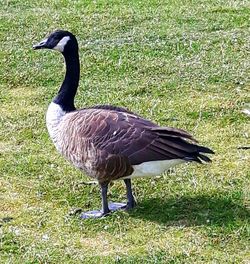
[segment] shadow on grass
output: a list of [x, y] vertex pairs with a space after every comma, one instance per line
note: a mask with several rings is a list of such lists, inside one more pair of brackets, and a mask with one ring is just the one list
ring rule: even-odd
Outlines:
[[164, 199], [160, 198], [146, 199], [139, 203], [136, 209], [130, 211], [130, 216], [156, 222], [170, 226], [189, 226], [212, 225], [222, 226], [229, 225], [233, 227], [236, 222], [246, 221], [249, 222], [250, 218], [250, 210], [242, 204], [242, 200], [238, 197], [234, 199], [225, 193], [216, 194], [217, 197], [206, 195], [200, 195], [192, 197], [186, 197]]

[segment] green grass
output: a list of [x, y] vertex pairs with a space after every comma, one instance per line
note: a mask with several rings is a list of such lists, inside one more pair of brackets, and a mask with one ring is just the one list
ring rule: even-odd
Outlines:
[[[205, 1], [198, 0], [180, 1], [137, 1], [60, 1], [2, 0], [0, 4], [0, 105], [0, 263], [249, 263], [250, 211], [250, 193], [249, 150], [237, 149], [241, 146], [249, 146], [249, 118], [240, 112], [249, 101], [250, 75], [249, 67], [250, 3], [246, 1], [219, 0]], [[105, 219], [93, 220], [83, 220], [69, 214], [72, 209], [80, 207], [84, 210], [100, 208], [100, 194], [97, 186], [87, 186], [82, 184], [87, 178], [60, 157], [53, 146], [46, 130], [44, 117], [47, 106], [57, 91], [64, 75], [63, 60], [59, 53], [47, 51], [34, 52], [31, 46], [56, 28], [63, 28], [74, 32], [79, 40], [81, 64], [81, 79], [76, 104], [80, 106], [108, 103], [125, 107], [161, 124], [183, 128], [193, 133], [201, 143], [214, 149], [213, 163], [206, 165], [189, 164], [174, 168], [160, 178], [135, 180], [133, 185], [138, 205], [132, 212], [117, 212]], [[125, 188], [122, 182], [116, 182], [109, 190], [109, 199], [113, 201], [125, 201]]]

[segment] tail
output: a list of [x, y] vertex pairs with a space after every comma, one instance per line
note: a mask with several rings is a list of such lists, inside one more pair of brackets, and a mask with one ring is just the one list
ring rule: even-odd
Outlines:
[[202, 146], [198, 145], [198, 141], [194, 139], [192, 135], [187, 132], [183, 130], [169, 127], [155, 127], [157, 128], [152, 128], [153, 131], [157, 133], [159, 137], [159, 141], [164, 145], [167, 150], [172, 152], [173, 153], [177, 154], [178, 157], [182, 159], [188, 161], [194, 161], [199, 163], [206, 162], [211, 162], [211, 159], [205, 155], [203, 154], [215, 154], [214, 151], [207, 147]]
[[203, 146], [197, 145], [196, 144], [197, 148], [197, 151], [194, 153], [191, 154], [193, 155], [189, 157], [185, 157], [184, 160], [191, 161], [195, 161], [199, 163], [206, 162], [212, 162], [212, 160], [210, 158], [203, 154], [201, 153], [214, 154], [215, 154], [215, 152], [209, 148]]

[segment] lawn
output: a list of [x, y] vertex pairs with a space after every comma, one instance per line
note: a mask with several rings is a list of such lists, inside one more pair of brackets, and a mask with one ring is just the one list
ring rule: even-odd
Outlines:
[[[250, 2], [237, 0], [139, 1], [86, 0], [78, 1], [54, 0], [49, 1], [13, 0], [0, 0], [0, 104], [0, 263], [211, 263], [250, 263], [250, 195], [249, 150], [240, 148], [249, 145], [250, 129], [249, 118], [241, 111], [250, 101]], [[71, 30], [79, 39], [81, 66], [81, 79], [76, 101], [78, 107], [107, 103], [125, 107], [160, 124], [182, 128], [192, 133], [200, 143], [213, 149], [216, 153], [211, 164], [185, 164], [175, 168], [158, 178], [133, 180], [133, 187], [138, 206], [129, 212], [118, 211], [106, 218], [82, 220], [76, 215], [71, 213], [76, 207], [85, 210], [98, 209], [100, 205], [100, 195], [98, 185], [84, 185], [89, 179], [63, 159], [57, 152], [48, 136], [45, 124], [46, 107], [55, 95], [64, 75], [63, 58], [59, 53], [48, 51], [34, 52], [32, 46], [57, 28]], [[115, 182], [109, 190], [109, 199], [113, 201], [125, 201], [125, 187], [123, 182]]]

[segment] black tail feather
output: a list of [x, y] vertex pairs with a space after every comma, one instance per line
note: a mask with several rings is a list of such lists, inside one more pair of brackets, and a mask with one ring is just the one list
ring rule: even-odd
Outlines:
[[211, 154], [215, 154], [216, 153], [212, 150], [206, 147], [202, 146], [198, 146], [198, 152], [207, 153]]
[[197, 156], [203, 161], [208, 162], [212, 162], [211, 159], [204, 155], [199, 153]]
[[203, 154], [214, 154], [214, 151], [207, 147], [199, 145], [197, 140], [194, 139], [192, 135], [187, 132], [183, 130], [170, 127], [153, 127], [149, 129], [158, 137], [154, 139], [149, 146], [150, 150], [156, 152], [161, 155], [161, 158], [170, 159], [182, 159], [189, 162], [196, 162], [200, 163], [205, 162], [211, 162], [211, 159]]

